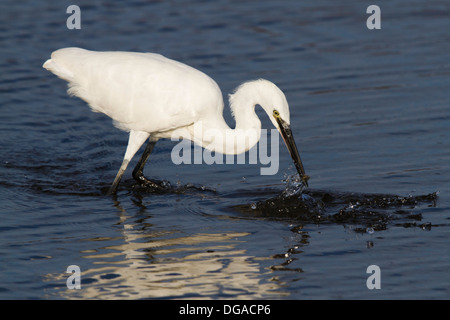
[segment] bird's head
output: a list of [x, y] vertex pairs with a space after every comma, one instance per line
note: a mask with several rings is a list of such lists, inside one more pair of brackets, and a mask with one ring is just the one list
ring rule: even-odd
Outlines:
[[243, 84], [236, 90], [235, 94], [230, 95], [230, 100], [232, 111], [234, 114], [236, 106], [245, 105], [249, 102], [254, 105], [258, 104], [265, 110], [274, 126], [278, 130], [284, 141], [293, 160], [300, 177], [305, 185], [308, 186], [307, 182], [309, 178], [306, 174], [297, 148], [293, 136], [290, 124], [290, 114], [288, 102], [283, 92], [273, 83], [264, 79], [258, 79], [260, 80], [250, 81]]
[[[298, 150], [294, 139], [289, 121], [289, 111], [287, 106], [287, 116], [286, 120], [282, 117], [282, 113], [278, 109], [277, 107], [274, 107], [272, 113], [270, 117], [272, 121], [276, 123], [275, 127], [277, 128], [285, 143], [296, 167], [301, 179], [306, 186], [308, 186], [308, 182], [309, 176], [305, 172]], [[284, 111], [281, 107], [280, 109]]]
[[300, 177], [305, 185], [308, 186], [308, 182], [309, 177], [305, 172], [291, 129], [290, 122], [290, 112], [287, 100], [284, 94], [276, 85], [269, 81], [265, 80], [260, 80], [263, 88], [263, 93], [261, 94], [264, 98], [264, 102], [261, 103], [262, 108], [265, 110], [274, 126], [278, 130], [286, 145], [295, 165]]

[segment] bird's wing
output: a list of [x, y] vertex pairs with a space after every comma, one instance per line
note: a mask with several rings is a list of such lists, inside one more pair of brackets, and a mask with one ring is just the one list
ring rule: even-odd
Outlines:
[[69, 82], [69, 94], [74, 95], [86, 101], [95, 112], [102, 112], [112, 118], [117, 126], [122, 129], [152, 132], [168, 131], [191, 124], [200, 119], [223, 110], [223, 102], [220, 90], [215, 81], [200, 71], [179, 62], [168, 59], [158, 54], [148, 53], [116, 52], [97, 52], [76, 48], [65, 48], [53, 52], [51, 58], [42, 66], [61, 78]]

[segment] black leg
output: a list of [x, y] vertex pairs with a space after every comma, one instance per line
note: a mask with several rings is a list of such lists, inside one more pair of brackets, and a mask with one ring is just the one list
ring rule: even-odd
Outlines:
[[146, 178], [143, 174], [143, 172], [145, 164], [149, 157], [156, 143], [156, 141], [149, 140], [149, 141], [139, 161], [134, 169], [132, 174], [133, 174], [134, 179], [140, 183], [144, 186], [158, 189], [162, 188], [161, 186], [154, 182]]
[[113, 183], [108, 192], [109, 195], [112, 195], [116, 193], [118, 185], [128, 165], [129, 161], [129, 160], [124, 159], [120, 168]]

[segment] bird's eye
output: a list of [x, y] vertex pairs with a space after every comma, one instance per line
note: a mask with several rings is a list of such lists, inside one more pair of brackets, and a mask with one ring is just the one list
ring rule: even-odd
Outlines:
[[279, 118], [280, 116], [279, 112], [277, 111], [279, 110], [275, 110], [273, 111], [273, 115], [275, 118]]

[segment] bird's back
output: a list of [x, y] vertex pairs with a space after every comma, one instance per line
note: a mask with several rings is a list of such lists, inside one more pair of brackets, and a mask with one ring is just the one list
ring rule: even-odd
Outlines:
[[215, 81], [200, 71], [181, 63], [153, 53], [115, 52], [100, 52], [90, 51], [78, 48], [65, 48], [53, 52], [50, 59], [42, 66], [69, 83], [69, 94], [74, 95], [86, 101], [95, 112], [102, 112], [112, 118], [120, 129], [153, 132], [169, 131], [180, 127], [187, 126], [197, 121], [217, 113], [222, 113], [223, 107], [222, 95]]

